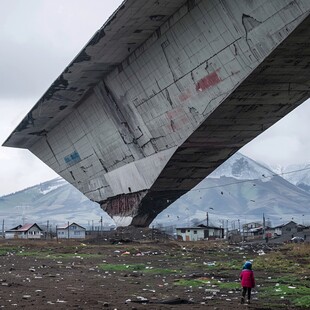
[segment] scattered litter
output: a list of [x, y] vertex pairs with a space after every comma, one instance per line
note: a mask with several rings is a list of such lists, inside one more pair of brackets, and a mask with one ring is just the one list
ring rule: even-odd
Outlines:
[[203, 262], [204, 265], [211, 266], [215, 266], [216, 264], [216, 262]]
[[23, 295], [22, 297], [23, 299], [27, 299], [31, 298], [31, 295]]
[[208, 292], [217, 293], [221, 291], [219, 289], [215, 289], [207, 288], [206, 287], [205, 292]]

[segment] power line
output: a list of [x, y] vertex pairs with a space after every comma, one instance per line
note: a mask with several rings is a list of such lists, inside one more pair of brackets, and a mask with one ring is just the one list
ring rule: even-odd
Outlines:
[[269, 175], [266, 176], [264, 173], [262, 176], [262, 178], [257, 178], [253, 179], [243, 180], [238, 181], [224, 184], [211, 186], [207, 187], [204, 187], [194, 188], [189, 191], [193, 191], [206, 190], [216, 188], [224, 187], [233, 185], [238, 184], [244, 183], [251, 182], [259, 181], [276, 176], [282, 176], [282, 175], [294, 173], [307, 170], [310, 170], [310, 165], [309, 167], [301, 169], [285, 172], [277, 174], [276, 173]]

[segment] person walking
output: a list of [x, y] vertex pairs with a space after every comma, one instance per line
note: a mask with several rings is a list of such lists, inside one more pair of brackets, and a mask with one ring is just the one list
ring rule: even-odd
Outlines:
[[249, 305], [251, 298], [251, 291], [255, 286], [255, 280], [254, 273], [252, 269], [252, 263], [249, 261], [247, 261], [243, 266], [240, 276], [241, 281], [242, 291], [241, 304], [243, 304], [245, 300], [245, 296], [247, 295], [247, 302]]

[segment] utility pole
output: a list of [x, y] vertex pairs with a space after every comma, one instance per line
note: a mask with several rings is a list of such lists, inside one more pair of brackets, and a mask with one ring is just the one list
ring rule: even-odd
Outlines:
[[263, 214], [263, 240], [265, 237], [265, 228], [266, 226], [264, 212]]
[[46, 235], [46, 240], [48, 238], [49, 226], [49, 220], [47, 220], [47, 224]]
[[209, 216], [207, 211], [206, 215], [207, 215], [206, 221], [207, 219], [207, 227], [209, 227]]
[[102, 215], [100, 220], [101, 230], [101, 235], [102, 237], [103, 226], [103, 222]]
[[69, 220], [68, 223], [68, 227], [67, 225], [68, 233], [68, 240], [69, 238]]
[[2, 238], [4, 239], [5, 238], [4, 227], [4, 220], [3, 218], [2, 227]]
[[226, 239], [228, 239], [228, 218], [226, 221]]

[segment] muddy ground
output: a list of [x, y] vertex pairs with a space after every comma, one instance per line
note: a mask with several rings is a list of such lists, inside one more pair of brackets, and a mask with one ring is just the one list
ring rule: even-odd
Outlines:
[[[0, 304], [1, 308], [36, 309], [205, 309], [306, 309], [310, 304], [309, 298], [310, 276], [309, 245], [269, 246], [263, 243], [230, 245], [224, 242], [178, 242], [164, 238], [157, 240], [143, 235], [143, 240], [136, 240], [101, 237], [80, 242], [74, 241], [4, 240], [0, 241]], [[253, 292], [251, 305], [240, 305], [240, 293], [239, 274], [244, 261], [252, 259], [257, 285]]]

